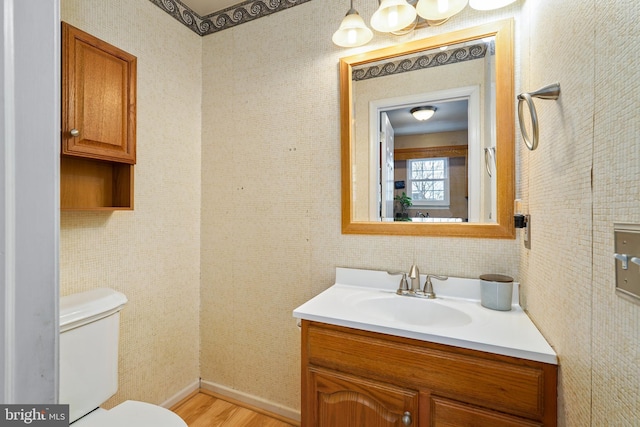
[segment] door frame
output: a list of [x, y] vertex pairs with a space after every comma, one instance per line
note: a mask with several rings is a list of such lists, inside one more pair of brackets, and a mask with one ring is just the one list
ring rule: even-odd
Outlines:
[[0, 132], [3, 142], [0, 152], [0, 272], [0, 304], [3, 313], [0, 317], [0, 379], [4, 385], [0, 389], [0, 403], [57, 404], [58, 393], [59, 210], [60, 24], [59, 0], [4, 0], [0, 13], [2, 29], [2, 53], [0, 65]]

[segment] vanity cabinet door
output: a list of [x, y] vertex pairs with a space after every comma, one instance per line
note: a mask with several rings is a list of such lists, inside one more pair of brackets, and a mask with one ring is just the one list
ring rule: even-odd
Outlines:
[[136, 57], [70, 25], [62, 23], [63, 50], [62, 54], [62, 154], [129, 164], [136, 164]]
[[62, 22], [62, 81], [60, 191], [60, 206], [62, 210], [102, 211], [123, 210], [132, 210], [134, 198], [134, 165], [136, 161], [136, 57], [70, 25]]
[[308, 373], [309, 377], [310, 394], [314, 400], [310, 419], [302, 422], [305, 427], [385, 427], [418, 426], [418, 415], [419, 395], [417, 391], [402, 388], [340, 373], [321, 369], [310, 368]]

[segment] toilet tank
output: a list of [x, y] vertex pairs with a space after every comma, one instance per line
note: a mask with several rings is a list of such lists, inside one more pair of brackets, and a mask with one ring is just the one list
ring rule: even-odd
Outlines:
[[119, 313], [127, 301], [126, 295], [111, 289], [101, 288], [63, 297], [60, 301], [60, 384], [59, 403], [70, 405], [70, 423], [92, 411], [117, 392], [118, 384], [118, 357]]

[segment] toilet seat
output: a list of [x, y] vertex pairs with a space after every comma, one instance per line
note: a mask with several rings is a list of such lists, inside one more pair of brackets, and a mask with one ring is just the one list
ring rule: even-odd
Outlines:
[[103, 410], [99, 409], [78, 420], [71, 425], [74, 427], [177, 427], [187, 427], [187, 424], [175, 413], [165, 408], [155, 405], [143, 402], [130, 400], [122, 403], [110, 410]]

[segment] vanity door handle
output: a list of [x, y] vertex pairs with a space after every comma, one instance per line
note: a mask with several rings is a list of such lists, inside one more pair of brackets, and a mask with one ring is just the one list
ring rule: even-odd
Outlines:
[[73, 137], [78, 137], [80, 135], [80, 131], [79, 130], [74, 128], [70, 130], [70, 135]]
[[411, 414], [409, 411], [405, 411], [402, 417], [402, 421], [403, 425], [408, 426], [410, 426], [412, 423], [412, 419]]

